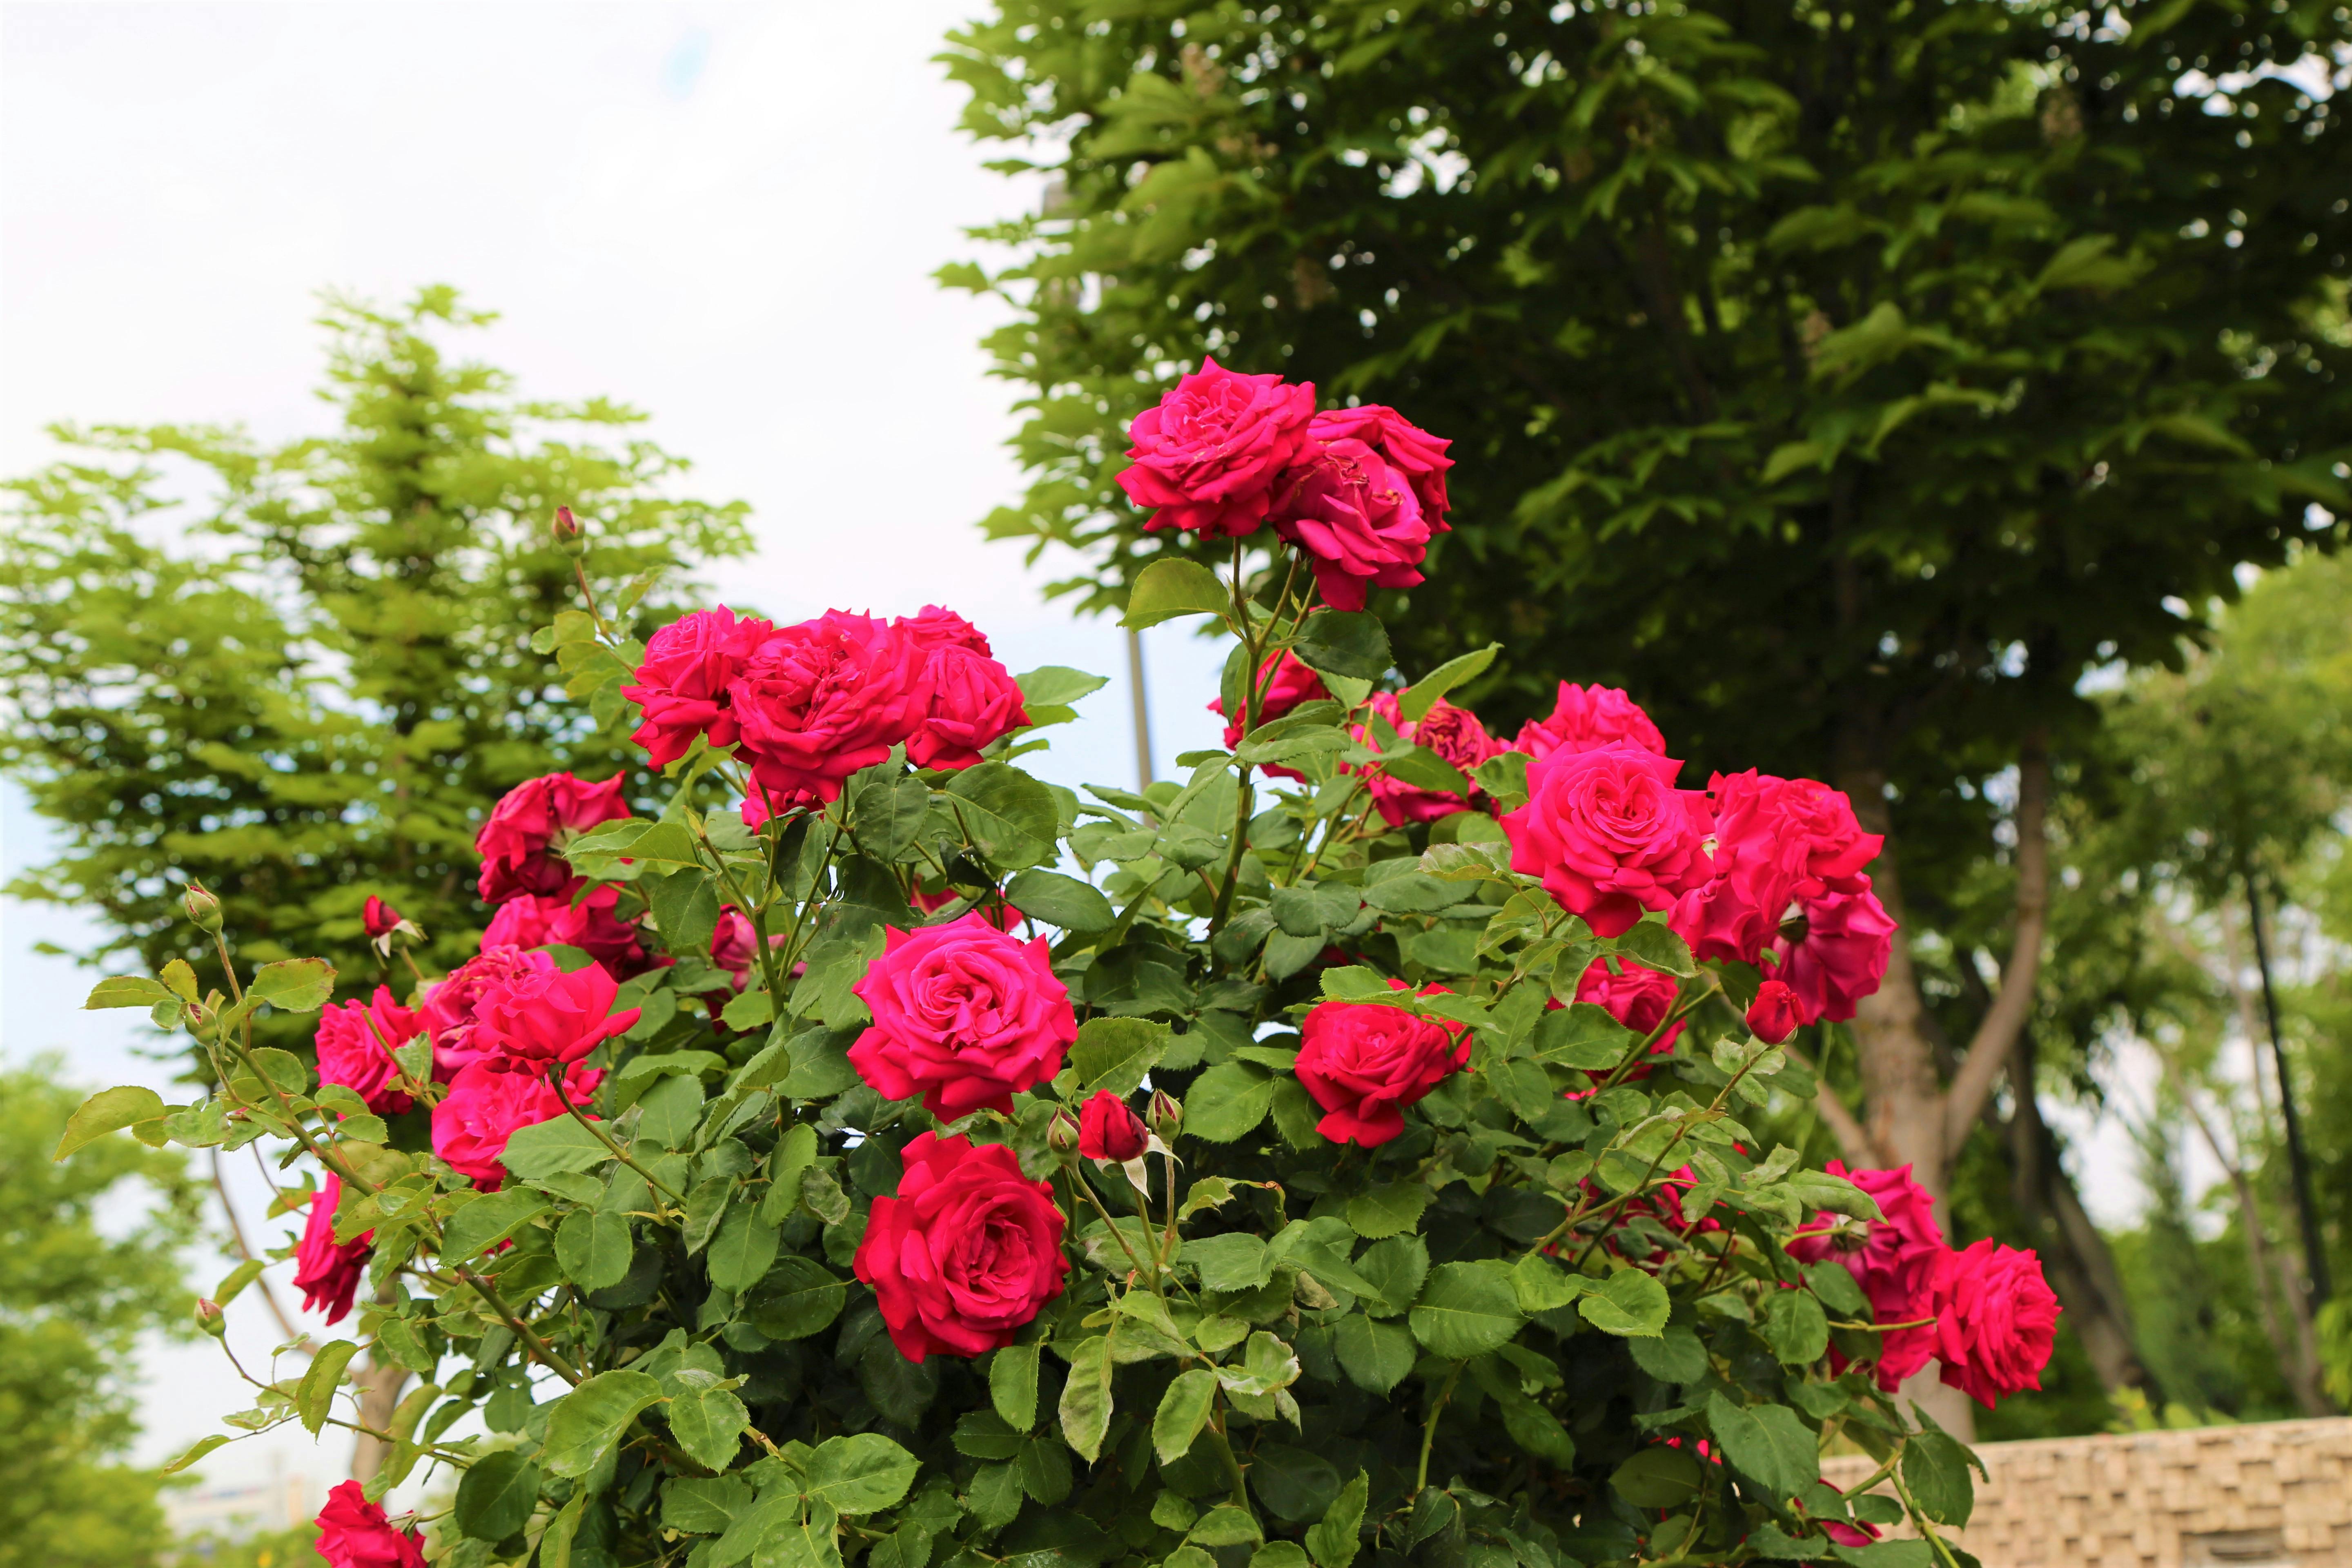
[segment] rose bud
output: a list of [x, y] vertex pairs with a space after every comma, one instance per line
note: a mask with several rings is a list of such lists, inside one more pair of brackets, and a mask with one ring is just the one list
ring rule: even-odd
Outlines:
[[1066, 1110], [1060, 1110], [1055, 1112], [1047, 1131], [1046, 1141], [1049, 1149], [1065, 1161], [1079, 1151], [1083, 1143], [1083, 1134], [1078, 1122], [1070, 1117]]
[[1166, 1144], [1172, 1146], [1181, 1128], [1183, 1114], [1181, 1103], [1163, 1089], [1155, 1089], [1148, 1107], [1147, 1119], [1153, 1132]]
[[219, 900], [198, 883], [191, 881], [184, 899], [184, 906], [189, 920], [206, 934], [216, 935], [223, 930], [223, 918]]
[[199, 1298], [194, 1308], [194, 1319], [200, 1330], [209, 1335], [219, 1339], [226, 1333], [225, 1311], [219, 1304], [208, 1299]]
[[1746, 1012], [1745, 1021], [1755, 1036], [1768, 1045], [1777, 1046], [1787, 1040], [1803, 1020], [1795, 992], [1785, 983], [1777, 979], [1769, 979], [1763, 982], [1755, 999]]
[[583, 531], [569, 506], [559, 506], [550, 530], [552, 543], [568, 554], [576, 556], [585, 552]]
[[1145, 1125], [1119, 1097], [1106, 1089], [1097, 1091], [1085, 1104], [1081, 1110], [1079, 1152], [1085, 1158], [1122, 1163], [1141, 1156], [1148, 1145], [1149, 1133]]
[[363, 923], [367, 936], [373, 940], [389, 936], [403, 923], [404, 918], [398, 910], [379, 897], [372, 895], [366, 900], [363, 914]]

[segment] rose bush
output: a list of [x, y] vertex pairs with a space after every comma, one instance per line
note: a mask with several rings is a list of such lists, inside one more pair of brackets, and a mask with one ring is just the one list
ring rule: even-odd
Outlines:
[[[1445, 507], [1446, 446], [1385, 408], [1314, 411], [1311, 390], [1207, 366], [1138, 424], [1128, 489], [1163, 525], [1232, 550], [1228, 576], [1180, 554], [1140, 574], [1129, 624], [1214, 614], [1235, 642], [1219, 700], [1226, 742], [1145, 790], [1048, 785], [1016, 764], [1100, 680], [1062, 668], [1007, 673], [978, 629], [937, 605], [896, 621], [838, 611], [784, 627], [714, 606], [635, 641], [623, 606], [566, 609], [534, 644], [646, 748], [655, 788], [554, 777], [521, 785], [483, 828], [483, 948], [451, 975], [350, 988], [316, 959], [245, 964], [207, 894], [186, 900], [218, 963], [104, 981], [90, 1005], [140, 1006], [197, 1040], [215, 1079], [191, 1104], [119, 1088], [85, 1106], [61, 1150], [126, 1128], [149, 1143], [273, 1149], [288, 1170], [299, 1284], [350, 1331], [290, 1370], [252, 1369], [256, 1403], [229, 1429], [355, 1427], [381, 1439], [390, 1462], [320, 1517], [330, 1562], [715, 1568], [1571, 1568], [1646, 1562], [1965, 1563], [1939, 1531], [1969, 1512], [1968, 1458], [1892, 1392], [1926, 1368], [1989, 1404], [2036, 1384], [2057, 1313], [2032, 1256], [1984, 1241], [1956, 1250], [1905, 1172], [1812, 1170], [1762, 1131], [1808, 1103], [1814, 1079], [1785, 1042], [1848, 1017], [1885, 971], [1892, 922], [1868, 887], [1874, 843], [1823, 785], [1741, 773], [1687, 788], [1657, 729], [1623, 691], [1562, 683], [1556, 710], [1504, 746], [1468, 706], [1493, 648], [1401, 680], [1365, 589], [1413, 579]], [[449, 1510], [418, 1522], [387, 1519], [381, 1499], [425, 1466], [457, 1477]], [[313, 1059], [253, 1044], [261, 1010], [320, 1012]], [[1834, 1440], [1882, 1461], [1850, 1496], [1822, 1484], [1816, 1455]], [[367, 917], [380, 953], [412, 966], [419, 933], [387, 909]], [[415, 1380], [387, 1415], [352, 1381], [362, 1350], [376, 1373]], [[202, 1321], [215, 1326], [259, 1264], [225, 1279]]]

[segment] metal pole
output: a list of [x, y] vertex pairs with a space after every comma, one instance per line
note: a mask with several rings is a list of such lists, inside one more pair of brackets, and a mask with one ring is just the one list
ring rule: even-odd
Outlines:
[[1130, 626], [1126, 630], [1136, 756], [1140, 788], [1147, 788], [1155, 781], [1151, 755], [1151, 742], [1142, 644], [1139, 630]]
[[2242, 858], [2241, 871], [2247, 900], [2278, 1088], [2301, 1240], [2305, 1256], [2311, 1304], [2315, 1310], [2330, 1300], [2331, 1289], [2326, 1260], [2318, 1228], [2310, 1172], [2288, 1064], [2284, 1053], [2279, 1009], [2274, 993], [2257, 883], [2249, 863]]

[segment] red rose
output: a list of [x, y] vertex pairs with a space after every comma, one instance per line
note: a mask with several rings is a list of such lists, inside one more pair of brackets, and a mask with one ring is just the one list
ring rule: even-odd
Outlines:
[[707, 735], [713, 746], [733, 745], [740, 733], [729, 690], [747, 658], [773, 630], [771, 623], [752, 616], [739, 621], [730, 608], [720, 606], [688, 614], [653, 633], [635, 674], [636, 683], [621, 688], [623, 696], [641, 705], [646, 718], [631, 738], [647, 751], [653, 767], [664, 768], [687, 753], [698, 735]]
[[1009, 1344], [1046, 1302], [1062, 1293], [1068, 1265], [1061, 1247], [1066, 1223], [1046, 1182], [1027, 1180], [1011, 1149], [1000, 1144], [973, 1147], [969, 1139], [923, 1132], [905, 1146], [897, 1195], [874, 1198], [866, 1231], [853, 1260], [856, 1276], [874, 1289], [886, 1327], [903, 1355], [919, 1363], [934, 1352], [971, 1358]]
[[1266, 518], [1284, 472], [1307, 447], [1307, 430], [1315, 410], [1313, 386], [1285, 384], [1277, 374], [1237, 375], [1205, 357], [1202, 370], [1184, 376], [1155, 406], [1141, 413], [1130, 425], [1129, 465], [1117, 480], [1136, 506], [1154, 510], [1145, 529], [1194, 531], [1212, 537], [1237, 537], [1255, 531]]
[[404, 923], [404, 918], [397, 910], [377, 896], [367, 897], [363, 910], [363, 925], [366, 935], [372, 940], [388, 937]]
[[1745, 1022], [1755, 1037], [1768, 1045], [1777, 1046], [1787, 1040], [1803, 1020], [1793, 991], [1784, 982], [1769, 978], [1761, 984], [1756, 997], [1746, 1011]]
[[893, 628], [903, 632], [927, 651], [944, 646], [963, 647], [984, 658], [993, 657], [989, 640], [976, 626], [956, 613], [940, 606], [927, 605], [918, 616], [896, 618], [892, 623]]
[[1868, 878], [1863, 877], [1864, 889], [1853, 893], [1831, 891], [1802, 904], [1803, 935], [1793, 938], [1784, 931], [1769, 949], [1778, 962], [1773, 973], [1790, 986], [1802, 1021], [1848, 1021], [1854, 1016], [1858, 1002], [1877, 991], [1891, 956], [1892, 940], [1896, 923], [1868, 888]]
[[2051, 1358], [2060, 1307], [2044, 1279], [2035, 1252], [2001, 1246], [1988, 1237], [1960, 1251], [1942, 1253], [1936, 1270], [1934, 1346], [1942, 1383], [1958, 1388], [1990, 1409], [2004, 1395], [2040, 1387], [2039, 1375]]
[[371, 1110], [383, 1116], [409, 1110], [414, 1099], [394, 1085], [400, 1072], [390, 1052], [412, 1039], [422, 1026], [415, 1013], [397, 1004], [388, 987], [379, 985], [369, 1004], [352, 1001], [323, 1008], [314, 1039], [321, 1084], [340, 1084], [360, 1093]]
[[[743, 992], [759, 963], [757, 933], [751, 921], [732, 906], [723, 906], [714, 930], [709, 954], [713, 964], [730, 972], [734, 991]], [[787, 933], [780, 931], [771, 934], [767, 941], [771, 951], [783, 947]]]
[[482, 938], [482, 947], [546, 947], [559, 943], [576, 948], [617, 974], [633, 974], [646, 966], [646, 950], [637, 943], [637, 928], [614, 918], [613, 909], [620, 900], [621, 889], [609, 883], [589, 889], [586, 896], [575, 901], [568, 892], [544, 899], [530, 893], [499, 905]]
[[1530, 763], [1528, 804], [1501, 819], [1512, 847], [1512, 869], [1538, 876], [1564, 908], [1582, 917], [1597, 936], [1616, 937], [1637, 922], [1643, 910], [1664, 910], [1684, 891], [1706, 879], [1708, 867], [1702, 850], [1704, 797], [1673, 787], [1681, 763], [1637, 747], [1620, 744], [1583, 752], [1558, 751]]
[[959, 643], [943, 643], [929, 649], [921, 673], [926, 700], [921, 723], [908, 741], [908, 756], [917, 766], [960, 770], [982, 761], [982, 749], [1030, 721], [1020, 689], [1003, 664]]
[[1228, 719], [1222, 743], [1229, 751], [1236, 747], [1249, 731], [1277, 720], [1305, 703], [1331, 698], [1318, 673], [1286, 651], [1261, 664], [1256, 676], [1256, 694], [1261, 710], [1255, 718], [1248, 712], [1249, 701], [1244, 696], [1242, 715], [1229, 718], [1221, 696], [1206, 704], [1209, 711]]
[[620, 796], [625, 781], [621, 775], [593, 784], [564, 772], [527, 781], [502, 796], [478, 836], [477, 847], [485, 859], [478, 880], [480, 898], [494, 905], [522, 894], [556, 895], [575, 885], [572, 872], [560, 858], [563, 841], [603, 822], [625, 818], [631, 814]]
[[1407, 479], [1360, 440], [1346, 439], [1311, 445], [1307, 458], [1294, 472], [1277, 503], [1273, 524], [1278, 535], [1306, 550], [1326, 602], [1338, 610], [1361, 611], [1370, 586], [1411, 588], [1425, 580], [1419, 569], [1433, 531]]
[[640, 1017], [640, 1008], [613, 1012], [618, 986], [601, 964], [590, 963], [576, 971], [533, 970], [498, 978], [483, 987], [475, 1005], [476, 1026], [472, 1043], [477, 1050], [519, 1060], [538, 1070], [551, 1062], [576, 1063], [604, 1040], [626, 1032]]
[[[476, 1006], [490, 984], [531, 972], [557, 970], [554, 959], [546, 953], [486, 942], [479, 954], [426, 991], [417, 1015], [434, 1041], [435, 1079], [446, 1083], [465, 1065], [489, 1053], [487, 1047], [475, 1042]], [[499, 911], [501, 916], [518, 905], [510, 903]]]
[[850, 774], [886, 760], [894, 745], [908, 741], [923, 720], [929, 697], [922, 677], [926, 652], [912, 636], [869, 616], [837, 610], [773, 633], [747, 662], [730, 692], [740, 727], [740, 751], [751, 759], [755, 795], [770, 811], [832, 801]]
[[[1879, 1204], [1884, 1219], [1862, 1224], [1825, 1217], [1793, 1237], [1787, 1250], [1802, 1263], [1832, 1258], [1851, 1272], [1873, 1308], [1873, 1321], [1889, 1324], [1918, 1321], [1937, 1316], [1936, 1291], [1938, 1260], [1947, 1255], [1931, 1196], [1913, 1180], [1911, 1165], [1891, 1170], [1850, 1170], [1834, 1158], [1827, 1165], [1828, 1173], [1845, 1177]], [[1881, 1388], [1891, 1392], [1935, 1354], [1936, 1329], [1930, 1325], [1881, 1335], [1876, 1377]]]
[[[1646, 967], [1629, 958], [1618, 958], [1622, 973], [1611, 973], [1607, 959], [1595, 959], [1580, 977], [1575, 1000], [1599, 1005], [1622, 1026], [1646, 1037], [1663, 1023], [1679, 996], [1679, 984], [1673, 975]], [[1679, 1020], [1652, 1045], [1653, 1054], [1666, 1053], [1686, 1026]]]
[[1616, 744], [1629, 744], [1663, 755], [1666, 750], [1663, 737], [1647, 714], [1621, 689], [1596, 685], [1586, 687], [1561, 681], [1552, 714], [1543, 719], [1528, 721], [1517, 736], [1515, 748], [1538, 760], [1559, 751], [1586, 751]]
[[984, 1107], [1010, 1114], [1012, 1094], [1055, 1077], [1077, 1030], [1066, 987], [1052, 972], [1049, 945], [1044, 937], [1025, 943], [1001, 931], [974, 910], [947, 923], [908, 931], [887, 929], [885, 952], [852, 989], [870, 1008], [875, 1021], [847, 1054], [862, 1079], [886, 1099], [903, 1100], [920, 1094], [925, 1108], [945, 1122]]
[[[1504, 749], [1489, 736], [1474, 712], [1440, 700], [1418, 721], [1403, 721], [1398, 697], [1384, 691], [1372, 697], [1368, 706], [1404, 740], [1427, 747], [1465, 774]], [[1429, 821], [1486, 805], [1485, 798], [1474, 789], [1470, 795], [1425, 788], [1400, 781], [1381, 769], [1372, 772], [1367, 787], [1375, 805], [1391, 826]], [[1370, 721], [1350, 727], [1350, 735], [1377, 750], [1382, 746], [1376, 729]]]
[[499, 1159], [513, 1131], [564, 1115], [563, 1100], [593, 1116], [586, 1108], [604, 1075], [602, 1070], [573, 1067], [566, 1070], [562, 1099], [532, 1063], [503, 1056], [477, 1059], [457, 1071], [431, 1117], [434, 1152], [484, 1191], [496, 1190], [507, 1173]]
[[1388, 406], [1369, 405], [1329, 410], [1316, 415], [1308, 428], [1310, 441], [1327, 443], [1352, 437], [1378, 450], [1390, 466], [1408, 478], [1422, 510], [1435, 532], [1451, 531], [1443, 516], [1449, 507], [1444, 473], [1454, 462], [1444, 454], [1452, 443], [1418, 428]]
[[[1445, 1078], [1467, 1064], [1472, 1045], [1467, 1027], [1417, 1016], [1402, 1009], [1381, 1004], [1326, 1001], [1314, 1007], [1303, 1020], [1301, 1047], [1293, 1070], [1325, 1113], [1318, 1129], [1328, 1140], [1370, 1147], [1390, 1141], [1403, 1131], [1402, 1110], [1417, 1102]], [[1444, 993], [1444, 986], [1424, 986], [1422, 994]], [[1405, 989], [1402, 982], [1391, 980], [1391, 989]]]
[[1081, 1107], [1078, 1152], [1085, 1158], [1122, 1163], [1141, 1156], [1148, 1146], [1149, 1130], [1121, 1098], [1107, 1089], [1097, 1091]]
[[341, 1177], [330, 1172], [324, 1186], [310, 1195], [305, 1230], [296, 1248], [297, 1269], [292, 1285], [303, 1294], [305, 1310], [323, 1312], [330, 1326], [348, 1314], [373, 1245], [373, 1231], [340, 1244], [333, 1237], [332, 1217], [341, 1199]]
[[1715, 845], [1709, 881], [1679, 900], [1670, 922], [1700, 956], [1756, 963], [1764, 948], [1774, 941], [1791, 900], [1818, 898], [1827, 891], [1861, 892], [1869, 884], [1859, 873], [1884, 844], [1881, 836], [1863, 834], [1844, 795], [1811, 780], [1785, 780], [1750, 771], [1711, 778], [1709, 793]]
[[332, 1489], [315, 1521], [320, 1530], [315, 1549], [331, 1568], [425, 1568], [421, 1539], [414, 1529], [404, 1531], [394, 1529], [383, 1508], [366, 1500], [362, 1482], [347, 1479]]
[[[950, 886], [934, 893], [923, 889], [919, 884], [908, 894], [910, 908], [927, 914], [934, 913], [961, 900], [974, 896]], [[969, 910], [965, 913], [976, 915], [1002, 931], [1012, 932], [1024, 918], [1016, 909], [1007, 903], [997, 901]]]

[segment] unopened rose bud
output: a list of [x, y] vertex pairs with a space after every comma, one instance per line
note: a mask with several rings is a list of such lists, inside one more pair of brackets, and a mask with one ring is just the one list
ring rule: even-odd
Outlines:
[[1163, 1089], [1155, 1089], [1148, 1107], [1147, 1121], [1152, 1131], [1165, 1143], [1172, 1146], [1181, 1130], [1183, 1118], [1182, 1107], [1177, 1100]]
[[200, 884], [191, 881], [184, 899], [184, 907], [190, 921], [207, 935], [216, 935], [223, 930], [223, 918], [219, 900]]
[[1107, 1089], [1097, 1090], [1083, 1107], [1079, 1122], [1080, 1131], [1079, 1152], [1085, 1158], [1122, 1163], [1138, 1158], [1145, 1152], [1149, 1134], [1144, 1124], [1118, 1095]]
[[1047, 1131], [1046, 1142], [1049, 1148], [1061, 1159], [1067, 1160], [1078, 1151], [1081, 1140], [1081, 1131], [1078, 1124], [1066, 1110], [1056, 1111]]
[[226, 1325], [225, 1311], [219, 1304], [208, 1299], [200, 1299], [194, 1303], [194, 1317], [200, 1331], [218, 1339], [225, 1334]]
[[551, 536], [553, 543], [566, 553], [576, 556], [584, 552], [585, 545], [583, 530], [569, 506], [559, 506], [551, 527]]
[[1770, 1046], [1777, 1046], [1784, 1042], [1805, 1019], [1795, 993], [1786, 983], [1777, 979], [1768, 979], [1762, 983], [1756, 998], [1747, 1010], [1744, 1020], [1757, 1038]]
[[379, 897], [371, 895], [365, 901], [363, 920], [366, 933], [372, 940], [390, 936], [404, 920], [398, 910]]

